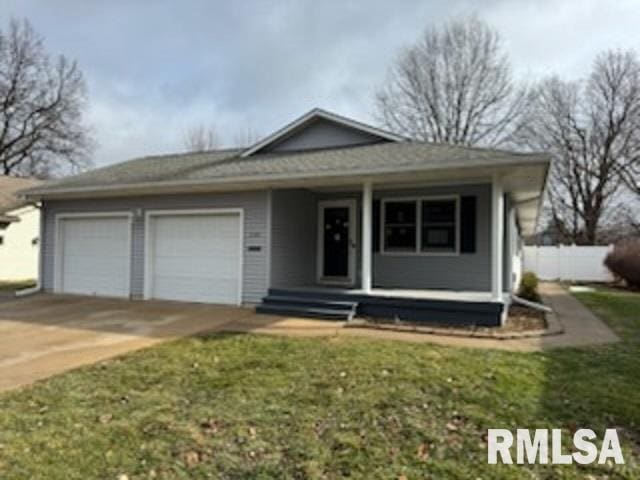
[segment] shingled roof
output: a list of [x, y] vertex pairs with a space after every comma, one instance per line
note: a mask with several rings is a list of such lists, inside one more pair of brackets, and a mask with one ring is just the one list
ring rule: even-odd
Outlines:
[[191, 181], [201, 183], [210, 180], [217, 183], [226, 181], [287, 179], [343, 175], [382, 174], [403, 171], [414, 171], [470, 167], [492, 167], [536, 163], [548, 163], [549, 155], [508, 152], [503, 150], [473, 148], [414, 141], [405, 141], [294, 152], [274, 152], [242, 157], [242, 149], [228, 149], [197, 153], [186, 153], [144, 157], [87, 172], [30, 189], [25, 193], [35, 195], [96, 188], [144, 185], [154, 184], [163, 185], [175, 182], [187, 183]]

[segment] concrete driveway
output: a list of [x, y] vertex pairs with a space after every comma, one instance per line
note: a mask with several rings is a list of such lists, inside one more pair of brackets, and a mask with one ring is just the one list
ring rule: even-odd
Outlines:
[[64, 371], [168, 340], [207, 331], [224, 329], [226, 324], [241, 323], [245, 317], [256, 316], [251, 309], [198, 304], [154, 301], [142, 302], [123, 300], [51, 295], [38, 295], [0, 303], [0, 391], [16, 388]]
[[158, 301], [135, 301], [52, 295], [39, 295], [0, 303], [0, 391], [15, 388], [77, 367], [172, 339], [208, 331], [246, 332], [297, 337], [324, 337], [355, 336], [375, 339], [430, 343], [448, 346], [498, 349], [512, 351], [540, 351], [548, 348], [577, 347], [615, 342], [620, 340], [609, 328], [563, 288], [555, 284], [544, 284], [541, 289], [546, 302], [553, 308], [564, 329], [563, 334], [541, 337], [505, 340], [358, 328], [344, 328], [344, 322], [305, 319], [266, 315], [256, 315], [253, 309]]

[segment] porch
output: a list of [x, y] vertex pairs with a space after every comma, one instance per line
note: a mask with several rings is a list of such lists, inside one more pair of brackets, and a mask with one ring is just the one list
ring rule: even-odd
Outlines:
[[398, 183], [365, 181], [360, 185], [273, 190], [269, 197], [270, 225], [270, 291], [258, 308], [258, 312], [345, 319], [359, 315], [454, 325], [470, 324], [488, 326], [501, 325], [511, 289], [516, 281], [518, 235], [515, 199], [506, 191], [503, 176], [488, 177], [459, 179], [440, 182]]

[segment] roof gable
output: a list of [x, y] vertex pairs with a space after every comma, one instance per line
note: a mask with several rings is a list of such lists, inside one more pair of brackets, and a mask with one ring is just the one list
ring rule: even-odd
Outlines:
[[404, 140], [404, 138], [374, 127], [319, 109], [314, 109], [250, 147], [242, 153], [241, 158], [260, 153], [301, 151], [374, 144], [384, 142], [396, 142]]

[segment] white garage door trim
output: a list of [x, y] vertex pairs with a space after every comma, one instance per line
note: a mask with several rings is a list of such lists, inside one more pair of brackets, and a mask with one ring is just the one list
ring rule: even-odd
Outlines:
[[126, 290], [129, 294], [125, 297], [128, 298], [131, 290], [131, 273], [132, 251], [132, 237], [133, 215], [131, 212], [123, 211], [114, 211], [112, 212], [93, 212], [63, 213], [55, 215], [55, 229], [54, 236], [55, 240], [54, 255], [54, 292], [59, 293], [65, 293], [63, 289], [62, 275], [63, 255], [63, 240], [62, 235], [63, 231], [60, 227], [60, 223], [66, 219], [80, 219], [84, 218], [89, 219], [98, 218], [124, 218], [128, 220], [127, 257], [127, 273], [126, 278], [127, 286]]
[[153, 299], [152, 290], [152, 249], [151, 222], [153, 217], [163, 216], [194, 215], [237, 215], [239, 218], [239, 231], [238, 233], [240, 240], [238, 247], [238, 293], [236, 301], [236, 305], [242, 305], [244, 271], [243, 273], [244, 253], [244, 212], [242, 208], [215, 208], [211, 209], [163, 210], [149, 210], [145, 212], [145, 242], [144, 265], [144, 298], [148, 300]]

